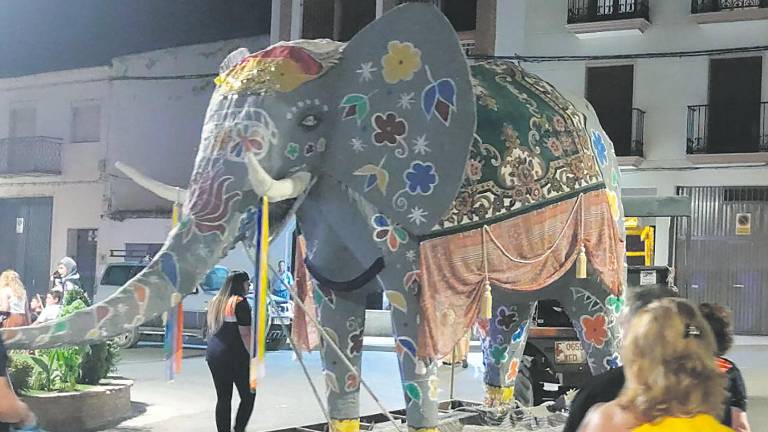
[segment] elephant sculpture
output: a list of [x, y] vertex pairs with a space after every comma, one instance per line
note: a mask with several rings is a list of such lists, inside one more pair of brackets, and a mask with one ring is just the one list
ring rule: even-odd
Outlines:
[[[2, 335], [8, 347], [46, 347], [102, 340], [122, 333], [176, 305], [229, 249], [245, 217], [257, 209], [260, 196], [278, 204], [271, 216], [281, 220], [294, 212], [307, 243], [307, 268], [318, 284], [320, 324], [356, 369], [360, 367], [367, 293], [382, 289], [390, 304], [409, 427], [421, 431], [438, 427], [437, 359], [446, 354], [476, 320], [484, 332], [485, 379], [488, 405], [509, 404], [535, 300], [558, 299], [573, 319], [594, 374], [619, 365], [616, 315], [623, 305], [624, 243], [618, 169], [612, 146], [587, 101], [567, 96], [511, 61], [487, 61], [469, 65], [449, 21], [432, 5], [415, 3], [397, 7], [362, 30], [347, 44], [324, 40], [282, 42], [254, 54], [240, 48], [223, 62], [202, 130], [201, 140], [188, 191], [145, 181], [163, 196], [184, 201], [182, 218], [150, 265], [109, 299], [64, 320], [36, 327], [4, 330]], [[359, 430], [358, 399], [360, 380], [325, 342], [321, 347], [332, 430]]]

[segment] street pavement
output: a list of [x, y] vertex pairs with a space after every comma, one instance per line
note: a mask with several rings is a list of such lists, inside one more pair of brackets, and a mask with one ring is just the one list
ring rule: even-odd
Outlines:
[[[174, 382], [166, 382], [161, 347], [141, 347], [123, 352], [118, 374], [136, 380], [132, 393], [134, 417], [104, 431], [113, 432], [177, 431], [193, 432], [214, 431], [215, 392], [204, 358], [204, 349], [186, 349], [182, 372]], [[255, 409], [247, 431], [264, 431], [323, 422], [324, 418], [298, 362], [294, 360], [292, 351], [267, 352], [267, 373], [257, 395]], [[740, 338], [731, 356], [743, 372], [749, 393], [749, 414], [754, 432], [768, 432], [768, 338]], [[369, 350], [363, 354], [363, 377], [388, 410], [404, 408], [396, 356], [383, 342], [367, 343]], [[465, 370], [457, 367], [454, 385], [454, 398], [481, 402], [483, 396], [481, 356], [479, 352], [472, 352], [469, 357], [470, 367]], [[313, 353], [304, 356], [307, 366], [315, 384], [324, 396], [319, 354]], [[450, 367], [440, 367], [440, 399], [450, 399]], [[365, 415], [381, 412], [373, 399], [361, 390], [361, 412]]]

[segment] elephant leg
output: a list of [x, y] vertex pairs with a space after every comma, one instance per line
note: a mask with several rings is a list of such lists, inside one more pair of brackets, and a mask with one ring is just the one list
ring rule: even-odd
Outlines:
[[405, 400], [407, 421], [410, 430], [420, 431], [435, 430], [438, 424], [438, 400], [439, 380], [437, 376], [437, 359], [421, 359], [416, 356], [420, 307], [418, 294], [420, 289], [418, 274], [418, 244], [414, 243], [401, 245], [397, 252], [387, 257], [386, 267], [378, 276], [391, 307], [392, 320], [396, 350], [399, 360], [399, 365]]
[[514, 387], [527, 338], [529, 324], [532, 318], [535, 302], [523, 298], [516, 298], [517, 293], [494, 288], [493, 295], [493, 315], [487, 326], [487, 334], [483, 341], [483, 357], [485, 369], [485, 376], [486, 394], [485, 405], [489, 407], [509, 407], [514, 399]]
[[558, 293], [557, 298], [565, 309], [573, 324], [581, 341], [582, 347], [586, 351], [589, 365], [593, 376], [622, 365], [618, 351], [621, 335], [617, 316], [623, 306], [623, 297], [618, 297], [609, 292], [595, 276], [587, 279], [570, 279], [568, 285], [564, 285]]

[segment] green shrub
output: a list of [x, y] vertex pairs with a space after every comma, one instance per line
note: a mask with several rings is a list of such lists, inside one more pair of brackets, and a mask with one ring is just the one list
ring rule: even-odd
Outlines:
[[78, 288], [73, 288], [65, 293], [62, 303], [62, 306], [65, 307], [70, 305], [74, 303], [78, 300], [83, 303], [86, 307], [92, 305], [86, 293], [82, 289]]
[[19, 354], [9, 353], [10, 359], [8, 366], [9, 379], [15, 391], [18, 393], [24, 392], [30, 388], [32, 377], [34, 376], [36, 367], [34, 362], [26, 355], [16, 352]]
[[80, 367], [81, 375], [79, 383], [84, 384], [96, 385], [103, 379], [116, 370], [116, 366], [119, 359], [119, 347], [113, 341], [109, 341], [83, 348], [84, 352], [83, 359]]

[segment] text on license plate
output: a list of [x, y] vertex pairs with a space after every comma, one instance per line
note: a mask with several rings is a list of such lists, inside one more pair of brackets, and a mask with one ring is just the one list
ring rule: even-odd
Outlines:
[[556, 363], [565, 364], [577, 364], [586, 362], [586, 353], [583, 349], [579, 341], [555, 341], [555, 359]]

